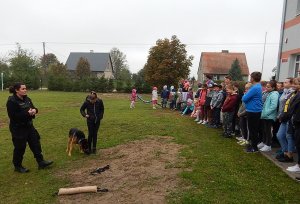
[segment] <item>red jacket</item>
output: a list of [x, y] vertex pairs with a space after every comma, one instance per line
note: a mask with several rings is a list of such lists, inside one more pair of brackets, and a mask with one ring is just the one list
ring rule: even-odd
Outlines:
[[207, 93], [207, 89], [202, 89], [200, 93], [199, 105], [203, 106], [205, 103], [205, 101]]
[[237, 93], [233, 93], [235, 94], [228, 95], [226, 98], [222, 107], [222, 112], [233, 112], [235, 111], [238, 100], [238, 96]]

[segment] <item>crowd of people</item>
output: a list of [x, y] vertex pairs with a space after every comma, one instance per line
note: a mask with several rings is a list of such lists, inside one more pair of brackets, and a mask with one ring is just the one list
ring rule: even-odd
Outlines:
[[[271, 151], [273, 146], [279, 145], [280, 149], [276, 153], [276, 159], [280, 162], [294, 162], [293, 154], [298, 153], [298, 162], [294, 165], [286, 169], [291, 172], [300, 172], [300, 133], [300, 78], [288, 78], [283, 82], [278, 82], [274, 80], [266, 82], [261, 81], [261, 72], [253, 72], [250, 77], [250, 82], [245, 83], [244, 87], [240, 87], [240, 83], [233, 82], [231, 76], [226, 76], [223, 82], [219, 84], [215, 83], [209, 75], [206, 76], [205, 82], [198, 84], [198, 88], [194, 95], [193, 89], [188, 80], [182, 80], [179, 85], [176, 91], [173, 85], [168, 89], [167, 85], [164, 86], [161, 95], [161, 107], [180, 111], [181, 115], [189, 115], [198, 124], [204, 125], [209, 128], [223, 128], [222, 137], [227, 138], [236, 137], [238, 144], [246, 147], [244, 151], [248, 153], [265, 152]], [[158, 97], [157, 88], [153, 86], [152, 99], [153, 109], [156, 109]]]

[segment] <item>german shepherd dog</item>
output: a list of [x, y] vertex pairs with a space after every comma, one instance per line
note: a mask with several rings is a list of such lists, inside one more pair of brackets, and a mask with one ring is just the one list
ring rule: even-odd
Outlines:
[[68, 154], [68, 156], [71, 156], [71, 153], [74, 145], [78, 143], [79, 149], [81, 153], [90, 154], [88, 147], [88, 143], [86, 137], [85, 139], [85, 134], [80, 130], [76, 128], [71, 128], [69, 131], [69, 137], [66, 151]]

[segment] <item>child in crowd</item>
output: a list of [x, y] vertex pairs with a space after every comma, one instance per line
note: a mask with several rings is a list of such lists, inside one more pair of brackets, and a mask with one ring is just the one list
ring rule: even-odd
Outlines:
[[173, 85], [172, 87], [171, 85], [170, 90], [169, 99], [169, 103], [170, 109], [174, 109], [175, 107], [175, 103], [176, 103], [175, 99], [176, 91]]
[[[285, 97], [286, 99], [284, 103], [283, 111], [281, 113], [279, 119], [281, 122], [281, 124], [277, 134], [277, 137], [280, 143], [281, 147], [281, 151], [276, 157], [277, 160], [281, 162], [292, 162], [294, 161], [293, 157], [293, 153], [295, 149], [294, 131], [295, 131], [292, 121], [291, 115], [293, 115], [292, 106], [295, 97], [298, 91], [297, 88], [298, 84], [299, 86], [299, 82], [296, 77], [295, 79], [288, 79], [285, 81], [285, 85], [289, 85], [287, 84], [290, 83], [291, 90], [289, 90], [291, 93]], [[280, 110], [280, 105], [279, 107], [279, 112]], [[281, 105], [281, 100], [280, 103]]]
[[194, 121], [198, 122], [199, 120], [199, 100], [200, 99], [196, 98], [194, 100], [194, 109], [192, 113], [191, 112], [191, 117], [196, 117], [196, 119]]
[[189, 87], [187, 95], [187, 101], [189, 99], [194, 100], [193, 92], [192, 87]]
[[180, 111], [181, 111], [182, 97], [182, 88], [179, 88], [176, 94], [176, 109]]
[[153, 87], [152, 94], [152, 101], [153, 109], [156, 109], [157, 102], [158, 100], [157, 87]]
[[222, 107], [223, 117], [223, 121], [224, 131], [223, 136], [227, 138], [230, 138], [232, 133], [232, 122], [235, 111], [235, 106], [236, 108], [238, 98], [237, 91], [231, 84], [230, 84], [226, 86], [226, 88], [227, 96]]
[[213, 118], [211, 123], [209, 127], [218, 128], [221, 126], [220, 121], [220, 113], [223, 100], [222, 86], [217, 84], [214, 84], [214, 92], [210, 105], [212, 112]]
[[[241, 135], [241, 137], [237, 137], [238, 140], [240, 141], [237, 143], [243, 146], [249, 144], [249, 139], [247, 123], [247, 117], [245, 103], [242, 102], [241, 106], [239, 108], [237, 115], [239, 119], [239, 124]], [[245, 86], [245, 92], [243, 93], [247, 93], [247, 92], [252, 85], [251, 83], [247, 83]]]
[[207, 120], [207, 114], [205, 112], [205, 103], [207, 92], [207, 85], [205, 84], [203, 84], [200, 92], [199, 99], [199, 110], [200, 108], [199, 113], [200, 119], [197, 123], [197, 124], [201, 124], [205, 121]]
[[189, 99], [188, 99], [186, 104], [186, 108], [185, 106], [183, 113], [182, 111], [182, 115], [188, 115], [192, 113], [194, 109], [194, 105], [193, 100]]
[[212, 116], [211, 112], [210, 103], [212, 99], [213, 93], [214, 95], [213, 84], [209, 84], [208, 87], [208, 89], [205, 101], [204, 109], [207, 119], [202, 122], [202, 124], [206, 124], [211, 122]]
[[162, 108], [166, 108], [169, 96], [169, 92], [167, 88], [167, 85], [164, 85], [163, 88], [163, 90], [161, 94], [162, 104]]
[[135, 104], [137, 96], [137, 93], [135, 92], [137, 92], [135, 88], [133, 88], [132, 91], [130, 99], [131, 101], [130, 108], [132, 108], [130, 109], [135, 108]]
[[274, 80], [269, 82], [268, 82], [266, 86], [266, 92], [268, 92], [268, 94], [265, 103], [264, 101], [261, 117], [263, 125], [263, 131], [262, 137], [263, 135], [262, 141], [258, 146], [259, 150], [262, 151], [271, 151], [272, 129], [271, 131], [272, 126], [276, 119], [277, 114], [278, 100], [279, 93], [277, 92], [276, 85], [276, 81]]

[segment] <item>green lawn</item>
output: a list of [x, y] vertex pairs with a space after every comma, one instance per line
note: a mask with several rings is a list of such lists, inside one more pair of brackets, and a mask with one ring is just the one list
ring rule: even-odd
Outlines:
[[[190, 117], [181, 117], [178, 113], [160, 109], [152, 110], [151, 105], [137, 103], [137, 109], [129, 110], [129, 95], [104, 95], [105, 115], [100, 130], [100, 147], [105, 148], [118, 145], [133, 140], [141, 139], [150, 135], [165, 136], [173, 136], [177, 143], [186, 145], [186, 148], [180, 154], [186, 158], [185, 166], [188, 170], [182, 172], [179, 176], [183, 178], [179, 190], [170, 194], [168, 198], [171, 203], [300, 203], [300, 184], [290, 178], [266, 158], [259, 154], [246, 154], [241, 147], [237, 145], [233, 139], [224, 139], [219, 136], [220, 132], [216, 130], [208, 129], [200, 125], [195, 124]], [[67, 179], [63, 180], [55, 176], [58, 171], [65, 170], [72, 168], [72, 160], [90, 159], [74, 151], [71, 158], [66, 156], [65, 150], [68, 131], [70, 127], [77, 127], [86, 131], [85, 121], [79, 113], [79, 108], [86, 94], [82, 93], [42, 92], [35, 91], [28, 93], [39, 110], [39, 115], [35, 120], [35, 126], [41, 134], [43, 151], [46, 159], [52, 159], [56, 162], [50, 170], [38, 170], [34, 159], [28, 148], [25, 154], [24, 165], [32, 171], [26, 175], [15, 173], [11, 162], [13, 149], [10, 134], [7, 123], [8, 122], [5, 105], [9, 93], [0, 93], [0, 178], [0, 203], [57, 203], [57, 198], [51, 195], [59, 188], [70, 183]]]

